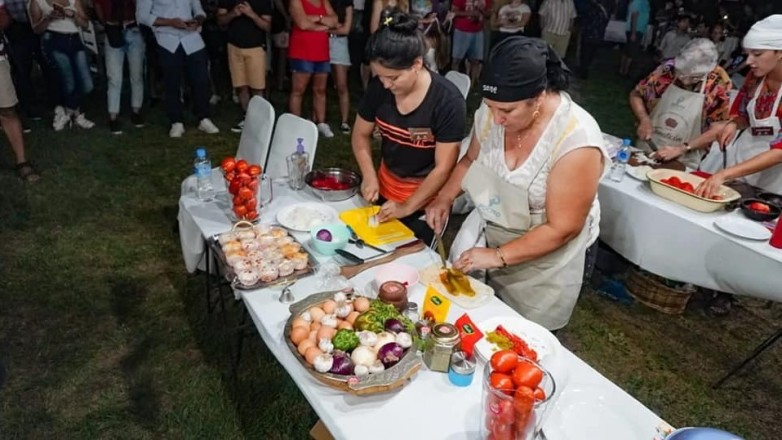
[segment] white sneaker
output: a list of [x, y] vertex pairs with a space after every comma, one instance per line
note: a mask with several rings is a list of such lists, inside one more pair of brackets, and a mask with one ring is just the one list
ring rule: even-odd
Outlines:
[[181, 138], [185, 132], [185, 129], [183, 123], [173, 123], [169, 132], [169, 136], [172, 138]]
[[83, 129], [89, 129], [93, 128], [95, 124], [91, 121], [86, 118], [83, 113], [73, 113], [72, 117], [74, 124]]
[[199, 124], [198, 129], [208, 134], [216, 134], [220, 132], [220, 131], [213, 123], [209, 118], [203, 118]]
[[334, 134], [327, 123], [322, 123], [318, 124], [317, 123], [318, 132], [326, 138], [333, 138]]
[[213, 94], [210, 98], [209, 102], [211, 105], [215, 105], [219, 103], [220, 102], [222, 98], [218, 95], [217, 94]]
[[54, 117], [52, 125], [55, 131], [60, 131], [64, 129], [72, 120], [66, 115], [65, 109], [61, 106], [56, 106], [54, 113]]

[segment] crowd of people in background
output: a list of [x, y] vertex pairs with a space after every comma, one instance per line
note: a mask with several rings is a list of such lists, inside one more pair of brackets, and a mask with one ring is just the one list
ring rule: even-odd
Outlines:
[[[271, 88], [288, 91], [288, 112], [302, 116], [306, 93], [311, 89], [311, 118], [324, 138], [335, 136], [328, 122], [337, 115], [327, 115], [327, 91], [331, 77], [339, 100], [339, 132], [351, 133], [350, 77], [360, 78], [365, 90], [371, 75], [365, 49], [367, 40], [390, 19], [385, 11], [398, 10], [416, 17], [427, 48], [424, 64], [430, 72], [463, 71], [477, 88], [483, 61], [490, 49], [512, 35], [539, 36], [583, 78], [587, 78], [591, 64], [605, 45], [606, 28], [611, 20], [624, 21], [626, 36], [618, 74], [629, 75], [633, 60], [650, 47], [661, 62], [675, 58], [693, 38], [708, 38], [718, 47], [719, 63], [735, 83], [746, 73], [746, 57], [740, 46], [725, 48], [725, 38], [741, 36], [759, 19], [773, 12], [773, 2], [682, 0], [667, 1], [641, 0], [336, 0], [0, 0], [0, 25], [4, 34], [0, 47], [0, 120], [16, 156], [18, 173], [24, 180], [35, 180], [39, 176], [25, 156], [22, 132], [30, 132], [27, 122], [53, 113], [51, 126], [56, 132], [67, 128], [92, 129], [96, 124], [84, 114], [84, 99], [93, 92], [96, 74], [106, 83], [107, 127], [114, 134], [124, 133], [121, 99], [126, 61], [130, 88], [130, 123], [137, 128], [145, 126], [143, 107], [162, 99], [170, 123], [169, 136], [176, 139], [185, 133], [184, 102], [190, 103], [199, 130], [213, 135], [221, 130], [211, 121], [211, 105], [219, 101], [223, 84], [230, 80], [233, 98], [245, 111], [252, 95], [268, 96]], [[241, 133], [243, 121], [239, 121], [230, 129]]]

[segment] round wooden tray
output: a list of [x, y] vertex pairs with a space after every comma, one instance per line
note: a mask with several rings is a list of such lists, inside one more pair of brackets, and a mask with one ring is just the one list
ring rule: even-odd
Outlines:
[[290, 335], [293, 320], [303, 312], [313, 306], [318, 305], [334, 297], [335, 291], [314, 294], [290, 306], [291, 315], [285, 324], [284, 335], [285, 343], [302, 366], [317, 380], [333, 388], [356, 395], [368, 395], [386, 392], [402, 387], [421, 369], [422, 362], [414, 347], [409, 348], [405, 355], [397, 364], [381, 373], [367, 375], [362, 377], [339, 375], [328, 373], [321, 373], [314, 370], [298, 352], [295, 345], [290, 341]]

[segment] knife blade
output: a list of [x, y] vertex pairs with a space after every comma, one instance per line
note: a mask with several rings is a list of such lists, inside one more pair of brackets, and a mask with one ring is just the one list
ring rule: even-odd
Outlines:
[[657, 152], [659, 149], [655, 142], [650, 138], [651, 139], [646, 140], [646, 141], [649, 146], [653, 151], [653, 152]]
[[336, 254], [350, 262], [352, 264], [364, 264], [365, 260], [350, 252], [342, 249], [337, 249], [335, 252]]
[[442, 235], [436, 233], [436, 244], [437, 250], [441, 260], [442, 266], [443, 268], [447, 268], [445, 252]]

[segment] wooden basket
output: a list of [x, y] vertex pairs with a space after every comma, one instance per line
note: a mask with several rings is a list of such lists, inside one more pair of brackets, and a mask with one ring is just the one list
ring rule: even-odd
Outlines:
[[683, 313], [692, 295], [692, 292], [683, 292], [664, 285], [661, 278], [634, 268], [625, 282], [630, 293], [636, 300], [649, 307], [666, 314], [674, 315]]

